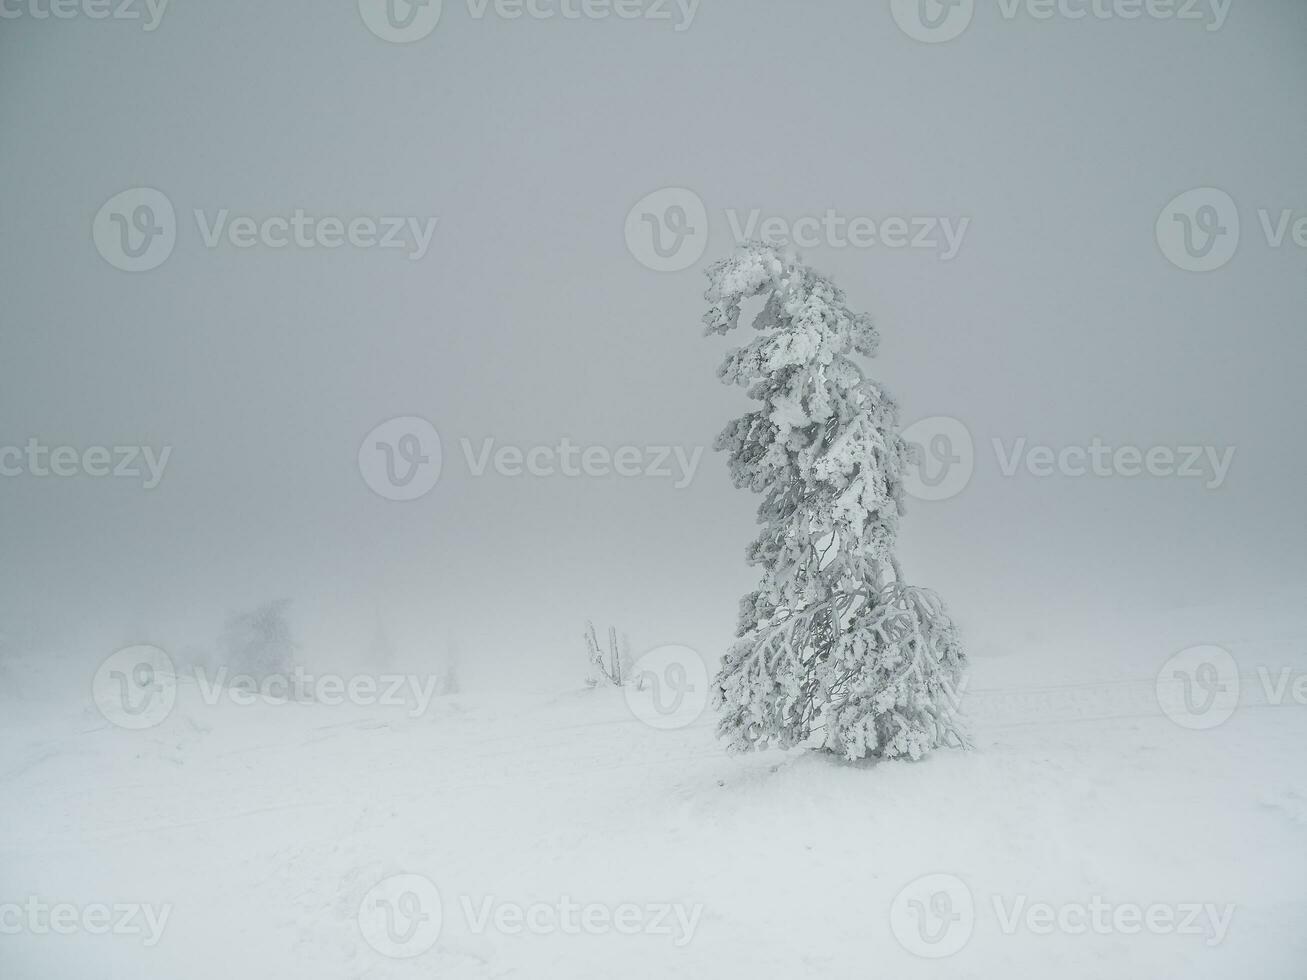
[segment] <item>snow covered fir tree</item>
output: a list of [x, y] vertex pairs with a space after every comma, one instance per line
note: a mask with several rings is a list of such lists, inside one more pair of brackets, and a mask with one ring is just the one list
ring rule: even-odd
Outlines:
[[938, 745], [968, 745], [956, 708], [967, 661], [955, 629], [937, 595], [905, 584], [894, 549], [903, 508], [903, 469], [912, 462], [911, 449], [899, 433], [897, 404], [878, 383], [866, 377], [855, 356], [873, 357], [879, 337], [869, 317], [849, 311], [842, 291], [787, 250], [752, 242], [708, 269], [706, 334], [725, 334], [739, 325], [742, 303], [759, 297], [763, 304], [752, 325], [759, 334], [748, 344], [728, 352], [717, 373], [724, 383], [743, 386], [759, 407], [725, 426], [714, 447], [727, 452], [734, 485], [763, 494], [757, 517], [762, 529], [746, 553], [749, 563], [763, 569], [760, 586], [741, 600], [737, 635], [715, 681], [715, 702], [720, 711], [719, 734], [736, 750], [814, 745], [854, 760], [868, 756], [917, 758]]

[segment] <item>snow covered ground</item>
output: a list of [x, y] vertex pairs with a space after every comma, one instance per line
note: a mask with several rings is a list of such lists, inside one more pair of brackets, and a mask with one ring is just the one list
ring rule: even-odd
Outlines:
[[[968, 699], [978, 750], [941, 752], [920, 763], [842, 764], [812, 753], [727, 756], [714, 736], [711, 709], [685, 727], [663, 731], [640, 721], [615, 689], [535, 696], [481, 692], [437, 698], [417, 717], [408, 707], [206, 701], [198, 684], [184, 679], [166, 721], [138, 732], [109, 725], [88, 694], [56, 703], [37, 696], [4, 700], [0, 744], [0, 972], [6, 980], [182, 980], [375, 978], [976, 977], [1302, 978], [1307, 970], [1307, 771], [1302, 762], [1307, 716], [1291, 685], [1307, 668], [1296, 628], [1241, 643], [1214, 635], [1238, 657], [1243, 690], [1233, 716], [1215, 727], [1185, 728], [1158, 710], [1154, 674], [1107, 656], [1055, 672], [1035, 652], [977, 660]], [[1266, 691], [1256, 667], [1271, 664], [1289, 687]]]

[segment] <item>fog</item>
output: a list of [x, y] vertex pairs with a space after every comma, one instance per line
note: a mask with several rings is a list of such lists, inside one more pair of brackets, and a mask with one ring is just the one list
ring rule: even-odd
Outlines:
[[[38, 16], [49, 7], [9, 0], [0, 29], [0, 372], [0, 445], [76, 449], [75, 474], [40, 476], [23, 449], [0, 480], [0, 625], [10, 649], [94, 665], [127, 643], [204, 652], [230, 613], [285, 596], [304, 660], [320, 664], [365, 653], [380, 623], [409, 663], [461, 649], [468, 686], [563, 690], [581, 682], [585, 619], [628, 632], [636, 649], [681, 642], [716, 658], [731, 639], [738, 597], [757, 581], [744, 559], [758, 500], [732, 486], [712, 438], [749, 400], [714, 377], [728, 340], [702, 336], [704, 269], [770, 218], [879, 325], [883, 348], [868, 370], [900, 399], [904, 420], [954, 418], [974, 440], [974, 472], [944, 500], [910, 500], [901, 549], [908, 576], [945, 596], [976, 658], [1037, 646], [1047, 658], [1082, 657], [1091, 641], [1116, 645], [1148, 675], [1172, 650], [1208, 637], [1167, 635], [1139, 644], [1133, 625], [1177, 607], [1240, 603], [1302, 581], [1307, 524], [1302, 517], [1307, 232], [1302, 162], [1307, 155], [1307, 7], [1293, 0], [1192, 7], [1200, 18], [1034, 15], [1043, 5], [980, 4], [960, 37], [931, 44], [910, 37], [888, 4], [705, 0], [654, 16], [538, 16], [448, 1], [430, 34], [406, 44], [383, 40], [354, 3], [135, 4], [139, 19]], [[390, 418], [425, 418], [440, 436], [440, 478], [417, 500], [391, 500], [372, 490], [359, 462], [366, 436]], [[125, 272], [97, 248], [96, 217], [114, 196], [139, 187], [159, 191], [175, 211], [175, 246], [156, 268]], [[1167, 257], [1165, 208], [1190, 188], [1218, 188], [1237, 206], [1238, 250], [1216, 269], [1190, 272]], [[662, 210], [668, 242], [687, 229], [694, 261], [671, 272], [630, 240], [647, 212], [632, 207], [664, 188], [685, 188], [704, 203], [704, 216]], [[1025, 453], [1100, 446], [1174, 449], [1176, 473], [1145, 473], [1129, 455], [1100, 476]], [[89, 446], [171, 449], [158, 476], [90, 476], [83, 454]], [[362, 218], [354, 243], [303, 223]]]

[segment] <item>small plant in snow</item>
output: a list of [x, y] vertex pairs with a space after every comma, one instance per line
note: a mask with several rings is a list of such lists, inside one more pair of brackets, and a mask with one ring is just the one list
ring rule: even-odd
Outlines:
[[727, 425], [714, 446], [727, 452], [734, 485], [763, 494], [757, 517], [763, 529], [748, 549], [747, 561], [763, 570], [761, 585], [741, 600], [737, 636], [715, 681], [715, 703], [722, 712], [718, 732], [736, 749], [817, 745], [852, 760], [867, 756], [917, 758], [936, 745], [968, 743], [956, 715], [956, 695], [966, 662], [956, 631], [935, 594], [905, 584], [894, 551], [903, 498], [902, 470], [912, 460], [909, 447], [899, 434], [897, 405], [881, 386], [865, 376], [855, 356], [873, 357], [879, 338], [869, 317], [848, 310], [843, 292], [792, 254], [757, 242], [710, 267], [706, 334], [725, 334], [738, 325], [742, 302], [759, 297], [763, 306], [752, 324], [758, 335], [745, 346], [728, 352], [717, 374], [724, 383], [744, 386], [759, 407]]
[[600, 647], [593, 622], [587, 620], [584, 636], [588, 658], [592, 669], [586, 680], [587, 686], [594, 687], [602, 679], [614, 686], [621, 687], [627, 680], [631, 672], [631, 662], [629, 640], [626, 634], [622, 634], [620, 648], [617, 633], [614, 627], [609, 627], [607, 655]]

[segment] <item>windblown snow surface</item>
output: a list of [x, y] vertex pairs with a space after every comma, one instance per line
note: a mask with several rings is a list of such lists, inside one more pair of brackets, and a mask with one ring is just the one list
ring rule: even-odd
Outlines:
[[[0, 975], [7, 980], [174, 980], [382, 978], [1005, 978], [1294, 978], [1307, 977], [1307, 768], [1307, 711], [1291, 684], [1307, 670], [1301, 621], [1236, 632], [1194, 614], [1185, 627], [1138, 636], [1139, 649], [1091, 649], [1056, 661], [1037, 649], [977, 658], [966, 699], [976, 750], [939, 752], [923, 761], [849, 765], [813, 752], [728, 756], [714, 736], [711, 708], [683, 729], [661, 730], [640, 722], [616, 689], [528, 695], [483, 691], [436, 698], [426, 710], [309, 703], [207, 703], [199, 686], [183, 678], [168, 719], [142, 732], [111, 726], [94, 704], [84, 672], [43, 684], [6, 680], [0, 736]], [[1192, 730], [1158, 708], [1155, 668], [1191, 638], [1223, 644], [1239, 662], [1240, 703], [1223, 724]], [[139, 915], [116, 932], [85, 928], [86, 908], [152, 906], [157, 932]], [[76, 907], [82, 926], [32, 927], [31, 899]], [[418, 895], [375, 891], [396, 875], [419, 876], [436, 890]], [[377, 914], [404, 927], [378, 934]]]

